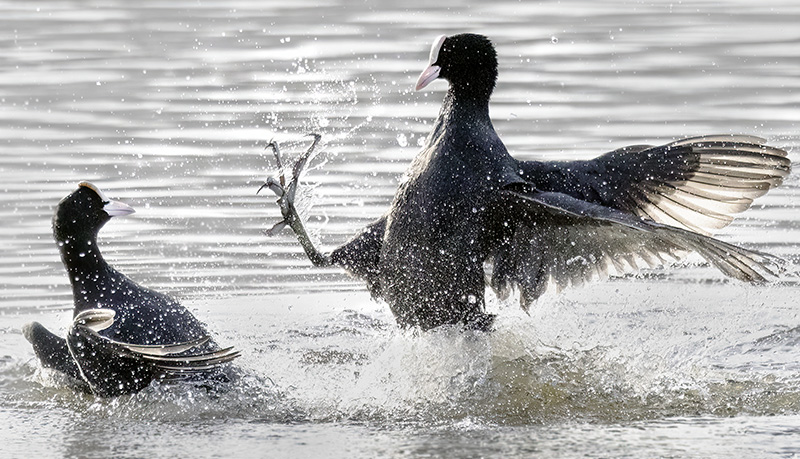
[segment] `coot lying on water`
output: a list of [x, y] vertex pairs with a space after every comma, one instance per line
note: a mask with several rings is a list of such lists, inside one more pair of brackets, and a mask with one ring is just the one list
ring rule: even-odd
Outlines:
[[155, 378], [182, 378], [200, 382], [228, 380], [231, 372], [224, 364], [236, 358], [239, 353], [231, 348], [220, 349], [210, 338], [205, 328], [186, 308], [167, 296], [140, 286], [107, 264], [99, 250], [97, 243], [98, 231], [113, 217], [133, 213], [134, 209], [123, 203], [107, 199], [103, 192], [90, 183], [82, 182], [77, 189], [59, 203], [53, 221], [54, 235], [72, 285], [74, 302], [74, 318], [66, 339], [58, 337], [36, 322], [26, 325], [23, 331], [43, 366], [57, 370], [85, 383], [84, 388], [98, 395], [108, 397], [137, 392], [147, 386]]
[[[296, 163], [291, 181], [270, 179], [263, 185], [275, 191], [284, 219], [273, 230], [290, 225], [314, 265], [338, 265], [365, 279], [372, 293], [387, 301], [399, 324], [427, 329], [445, 324], [459, 323], [486, 330], [494, 319], [483, 310], [486, 281], [501, 297], [518, 288], [524, 309], [550, 286], [563, 287], [676, 260], [688, 252], [697, 252], [725, 274], [747, 282], [761, 282], [776, 275], [779, 261], [769, 255], [734, 246], [708, 236], [731, 222], [733, 214], [746, 210], [754, 200], [782, 182], [791, 169], [784, 150], [764, 145], [764, 140], [755, 137], [722, 135], [690, 138], [659, 146], [639, 145], [622, 148], [587, 161], [552, 162], [518, 161], [511, 157], [496, 133], [489, 116], [489, 101], [498, 75], [495, 48], [487, 37], [471, 34], [438, 37], [431, 48], [429, 65], [418, 78], [417, 91], [439, 77], [450, 82], [443, 106], [425, 145], [413, 162], [387, 213], [342, 247], [325, 256], [312, 245], [293, 204], [298, 178], [320, 137]], [[277, 144], [273, 146], [280, 165]], [[488, 277], [483, 266], [492, 269]]]

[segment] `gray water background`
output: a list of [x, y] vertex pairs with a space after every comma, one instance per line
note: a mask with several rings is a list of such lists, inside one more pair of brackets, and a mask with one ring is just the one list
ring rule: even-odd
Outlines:
[[[681, 266], [597, 284], [542, 299], [527, 315], [512, 303], [489, 302], [501, 318], [490, 336], [443, 329], [425, 335], [398, 330], [385, 305], [371, 301], [362, 284], [335, 270], [312, 269], [290, 233], [268, 238], [261, 233], [279, 218], [272, 198], [254, 192], [275, 166], [264, 145], [275, 137], [289, 156], [302, 151], [309, 131], [324, 133], [326, 146], [308, 174], [303, 199], [311, 227], [324, 248], [334, 248], [385, 210], [402, 175], [437, 114], [445, 86], [441, 81], [420, 94], [411, 91], [434, 36], [467, 31], [492, 37], [500, 53], [500, 77], [490, 110], [496, 127], [511, 152], [519, 158], [584, 159], [627, 144], [663, 142], [698, 134], [743, 133], [765, 137], [797, 159], [800, 93], [800, 5], [793, 1], [587, 2], [267, 2], [127, 2], [113, 1], [0, 1], [0, 437], [0, 456], [129, 457], [532, 457], [792, 457], [800, 453], [800, 334], [795, 276], [765, 287], [732, 282], [694, 259]], [[217, 340], [243, 350], [240, 365], [249, 376], [231, 393], [216, 397], [182, 388], [156, 386], [134, 396], [105, 401], [71, 391], [54, 375], [40, 369], [20, 328], [33, 319], [63, 334], [71, 315], [70, 289], [49, 230], [53, 207], [82, 180], [93, 181], [111, 196], [135, 206], [137, 214], [108, 223], [99, 241], [109, 262], [139, 282], [180, 299], [215, 331]], [[797, 177], [793, 175], [720, 234], [722, 239], [798, 261]]]

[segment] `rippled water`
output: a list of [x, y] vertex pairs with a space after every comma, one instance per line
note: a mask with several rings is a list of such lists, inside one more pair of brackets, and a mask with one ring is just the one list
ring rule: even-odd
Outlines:
[[[0, 452], [10, 457], [37, 454], [84, 457], [231, 456], [390, 456], [497, 457], [790, 456], [800, 454], [800, 323], [795, 276], [761, 288], [726, 280], [710, 267], [694, 264], [612, 281], [541, 300], [527, 316], [512, 305], [491, 303], [501, 316], [494, 334], [468, 334], [445, 329], [423, 334], [399, 331], [385, 305], [372, 302], [360, 284], [336, 270], [312, 270], [290, 233], [269, 239], [261, 233], [279, 217], [272, 199], [254, 192], [275, 166], [263, 147], [271, 137], [282, 141], [287, 154], [302, 151], [309, 131], [323, 132], [327, 143], [308, 176], [309, 224], [325, 247], [334, 247], [384, 211], [400, 178], [437, 113], [445, 85], [439, 82], [423, 94], [411, 91], [435, 35], [467, 31], [489, 34], [499, 49], [502, 69], [491, 112], [497, 129], [511, 151], [520, 158], [586, 158], [627, 144], [663, 142], [686, 135], [741, 132], [765, 137], [797, 159], [800, 98], [800, 6], [794, 1], [587, 2], [400, 2], [146, 2], [0, 1], [0, 289]], [[246, 379], [230, 393], [214, 397], [179, 387], [152, 387], [135, 396], [106, 401], [65, 389], [53, 375], [40, 369], [20, 328], [33, 319], [63, 333], [70, 318], [71, 294], [49, 230], [53, 206], [81, 180], [90, 180], [139, 211], [130, 218], [114, 220], [100, 234], [105, 255], [113, 264], [139, 282], [181, 299], [218, 334], [218, 341], [240, 347]], [[724, 239], [798, 261], [798, 180], [795, 174], [722, 233]]]

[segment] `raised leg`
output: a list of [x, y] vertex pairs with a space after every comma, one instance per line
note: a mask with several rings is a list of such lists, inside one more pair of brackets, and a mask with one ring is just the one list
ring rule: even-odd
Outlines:
[[66, 340], [55, 335], [37, 322], [33, 322], [23, 327], [23, 333], [26, 338], [32, 345], [35, 353], [44, 367], [54, 369], [78, 380], [82, 380], [79, 368], [69, 352]]
[[301, 245], [314, 265], [319, 266], [329, 266], [331, 262], [329, 257], [321, 252], [314, 246], [294, 205], [297, 186], [300, 177], [321, 138], [320, 134], [310, 134], [314, 139], [308, 149], [298, 160], [292, 168], [292, 175], [287, 183], [283, 168], [283, 163], [277, 142], [271, 141], [266, 148], [272, 148], [279, 168], [279, 178], [269, 177], [257, 192], [267, 187], [278, 196], [277, 202], [284, 218], [265, 233], [269, 235], [274, 235], [288, 225], [295, 233]]

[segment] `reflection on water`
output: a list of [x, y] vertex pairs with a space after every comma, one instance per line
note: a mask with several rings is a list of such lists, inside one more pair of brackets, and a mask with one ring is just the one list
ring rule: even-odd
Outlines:
[[[714, 133], [747, 133], [768, 138], [796, 158], [800, 71], [800, 6], [788, 1], [746, 2], [487, 3], [425, 2], [366, 4], [358, 2], [150, 2], [140, 5], [113, 0], [82, 2], [0, 2], [0, 250], [0, 315], [0, 416], [11, 429], [0, 433], [10, 451], [30, 451], [32, 434], [45, 432], [53, 441], [37, 450], [54, 455], [146, 455], [244, 451], [241, 445], [268, 445], [277, 456], [303, 449], [310, 456], [331, 453], [323, 444], [342, 445], [338, 455], [560, 455], [686, 455], [688, 437], [699, 456], [769, 451], [786, 454], [799, 449], [787, 436], [799, 416], [796, 287], [791, 277], [778, 286], [750, 287], [723, 280], [711, 267], [692, 265], [594, 286], [540, 302], [528, 317], [510, 305], [492, 304], [501, 314], [497, 332], [487, 337], [446, 330], [420, 335], [397, 330], [385, 306], [370, 302], [361, 285], [337, 270], [311, 269], [290, 233], [267, 239], [261, 232], [279, 217], [271, 198], [254, 192], [275, 166], [263, 146], [275, 137], [289, 154], [303, 150], [307, 132], [323, 132], [327, 143], [304, 187], [310, 225], [325, 247], [336, 246], [385, 210], [400, 178], [439, 109], [444, 83], [420, 94], [411, 91], [433, 36], [467, 30], [488, 34], [499, 48], [501, 72], [491, 111], [495, 125], [510, 150], [519, 158], [585, 158], [628, 144]], [[137, 207], [137, 214], [105, 226], [100, 242], [108, 260], [141, 283], [180, 298], [246, 354], [241, 363], [251, 376], [242, 387], [220, 398], [158, 387], [133, 397], [106, 402], [65, 390], [36, 367], [20, 326], [33, 319], [62, 331], [69, 318], [70, 292], [50, 232], [51, 209], [82, 180], [94, 181], [111, 196]], [[775, 253], [796, 263], [798, 181], [794, 175], [720, 235], [726, 240]], [[738, 451], [720, 443], [735, 437]]]

